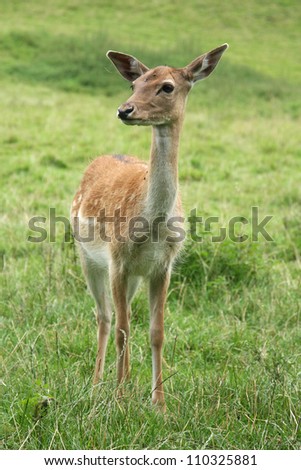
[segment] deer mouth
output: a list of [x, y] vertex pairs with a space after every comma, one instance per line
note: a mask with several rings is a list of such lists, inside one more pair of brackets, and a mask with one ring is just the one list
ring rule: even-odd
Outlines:
[[141, 119], [128, 117], [126, 118], [119, 117], [119, 118], [124, 124], [129, 125], [133, 125], [144, 126], [153, 125], [153, 122], [152, 122], [148, 120]]

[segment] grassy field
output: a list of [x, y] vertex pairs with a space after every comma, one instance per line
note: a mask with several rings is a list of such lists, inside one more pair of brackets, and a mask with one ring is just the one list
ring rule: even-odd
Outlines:
[[[300, 449], [301, 307], [301, 184], [301, 146], [300, 129], [301, 93], [300, 40], [301, 6], [298, 0], [208, 2], [196, 0], [176, 0], [144, 2], [117, 0], [54, 0], [50, 2], [2, 0], [0, 17], [1, 189], [1, 226], [0, 255], [2, 340], [1, 345], [1, 447], [10, 449]], [[194, 208], [201, 217], [219, 216], [219, 223], [212, 226], [213, 235], [234, 216], [250, 218], [251, 207], [258, 207], [260, 216], [273, 215], [266, 228], [274, 241], [267, 242], [263, 237], [236, 244], [227, 237], [222, 243], [211, 243], [212, 233], [203, 233], [204, 243], [195, 243], [188, 235], [185, 250], [174, 272], [167, 308], [164, 371], [167, 402], [167, 416], [156, 415], [150, 404], [151, 359], [148, 335], [148, 315], [146, 295], [143, 288], [135, 300], [132, 325], [132, 376], [123, 399], [117, 401], [112, 393], [115, 383], [115, 350], [113, 334], [109, 346], [105, 380], [99, 389], [92, 390], [92, 376], [96, 351], [96, 329], [93, 300], [87, 292], [73, 243], [64, 243], [62, 224], [57, 226], [56, 242], [28, 243], [28, 220], [35, 215], [48, 217], [49, 208], [56, 208], [56, 215], [68, 217], [70, 204], [86, 164], [101, 153], [129, 153], [148, 159], [151, 129], [122, 126], [116, 118], [116, 109], [129, 95], [128, 85], [115, 72], [104, 54], [110, 48], [136, 55], [149, 66], [164, 64], [183, 66], [198, 55], [227, 41], [231, 45], [213, 76], [194, 87], [189, 100], [182, 137], [179, 174], [186, 215]], [[250, 226], [241, 226], [241, 231], [251, 236]]]

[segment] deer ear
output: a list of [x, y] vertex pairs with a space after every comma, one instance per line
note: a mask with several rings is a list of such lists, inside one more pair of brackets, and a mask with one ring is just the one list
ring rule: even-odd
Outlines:
[[226, 43], [213, 50], [208, 52], [197, 58], [185, 68], [188, 78], [194, 84], [196, 81], [204, 79], [210, 75], [217, 65], [222, 55], [226, 50], [229, 46]]
[[134, 57], [129, 55], [118, 52], [113, 51], [109, 50], [106, 55], [112, 62], [122, 76], [128, 81], [132, 82], [145, 73], [150, 69]]

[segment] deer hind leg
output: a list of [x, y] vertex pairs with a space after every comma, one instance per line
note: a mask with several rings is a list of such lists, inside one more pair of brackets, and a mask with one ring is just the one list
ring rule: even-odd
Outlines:
[[165, 409], [165, 404], [162, 373], [162, 352], [164, 336], [164, 310], [170, 278], [170, 272], [167, 271], [159, 276], [157, 276], [150, 280], [149, 288], [150, 310], [150, 338], [152, 353], [152, 403], [160, 405], [164, 411]]
[[84, 255], [83, 251], [81, 251], [81, 261], [89, 289], [95, 300], [96, 306], [96, 315], [98, 327], [97, 337], [98, 339], [98, 345], [93, 383], [95, 384], [102, 379], [104, 369], [107, 346], [111, 328], [111, 322], [112, 314], [110, 302], [108, 280], [108, 272], [105, 264], [97, 263]]

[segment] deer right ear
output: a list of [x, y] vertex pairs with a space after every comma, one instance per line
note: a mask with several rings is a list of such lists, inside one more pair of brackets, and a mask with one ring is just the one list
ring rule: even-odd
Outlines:
[[150, 69], [147, 67], [137, 59], [132, 56], [118, 52], [113, 51], [109, 50], [106, 55], [112, 62], [120, 74], [128, 81], [132, 82], [145, 73]]

